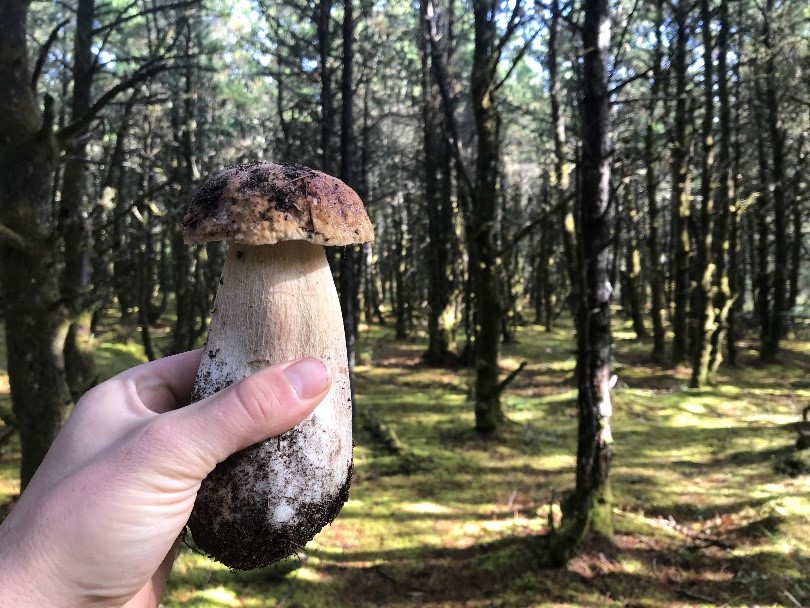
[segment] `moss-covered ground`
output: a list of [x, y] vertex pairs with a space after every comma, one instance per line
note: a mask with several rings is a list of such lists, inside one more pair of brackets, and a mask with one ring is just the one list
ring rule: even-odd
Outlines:
[[[468, 371], [458, 369], [429, 369], [420, 364], [423, 341], [396, 342], [385, 328], [365, 329], [357, 369], [357, 409], [371, 414], [395, 432], [406, 449], [393, 455], [362, 430], [357, 434], [351, 499], [338, 518], [309, 544], [305, 552], [274, 567], [249, 573], [234, 573], [185, 548], [176, 565], [164, 604], [170, 607], [345, 608], [582, 606], [810, 606], [810, 476], [783, 466], [793, 455], [801, 409], [810, 403], [810, 342], [788, 341], [779, 365], [758, 366], [754, 350], [743, 350], [746, 366], [722, 370], [718, 385], [704, 390], [686, 389], [689, 370], [665, 368], [648, 363], [650, 346], [617, 329], [613, 488], [616, 544], [586, 545], [564, 570], [542, 570], [544, 535], [548, 531], [550, 507], [573, 483], [576, 417], [571, 326], [549, 333], [537, 326], [520, 328], [515, 343], [504, 346], [504, 370], [528, 362], [503, 398], [509, 423], [495, 439], [480, 439], [473, 431]], [[144, 359], [135, 334], [100, 343], [100, 363], [107, 376]], [[0, 505], [17, 493], [18, 446], [13, 439], [0, 452]], [[0, 352], [0, 408], [8, 403], [5, 363]], [[551, 520], [559, 520], [558, 508], [551, 509]]]

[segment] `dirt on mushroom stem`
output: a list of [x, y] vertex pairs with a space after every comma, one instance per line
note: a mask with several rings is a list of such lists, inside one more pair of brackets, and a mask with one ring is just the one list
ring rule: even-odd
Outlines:
[[311, 416], [288, 433], [248, 448], [221, 463], [202, 484], [189, 524], [195, 543], [210, 556], [235, 569], [250, 569], [264, 566], [289, 555], [309, 541], [322, 527], [333, 520], [348, 496], [352, 464], [351, 402], [344, 333], [339, 302], [323, 247], [303, 241], [291, 241], [270, 245], [251, 246], [232, 243], [225, 264], [209, 334], [193, 393], [194, 400], [203, 398], [266, 366], [309, 356], [320, 357], [330, 369], [333, 381], [329, 394]]

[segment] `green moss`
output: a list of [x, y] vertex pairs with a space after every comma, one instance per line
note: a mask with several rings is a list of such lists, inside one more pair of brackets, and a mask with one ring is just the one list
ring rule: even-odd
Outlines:
[[128, 341], [123, 343], [103, 342], [99, 344], [96, 354], [97, 364], [100, 378], [107, 379], [129, 368], [146, 362], [147, 358], [143, 350], [143, 346], [140, 342]]
[[[468, 400], [471, 375], [468, 369], [432, 369], [419, 364], [425, 341], [395, 342], [391, 328], [364, 327], [359, 346], [362, 366], [357, 369], [357, 409], [368, 411], [395, 432], [405, 449], [400, 456], [390, 454], [361, 429], [355, 436], [355, 475], [349, 501], [338, 518], [311, 543], [302, 557], [254, 573], [234, 573], [188, 550], [178, 560], [164, 605], [172, 607], [295, 606], [310, 608], [404, 608], [409, 606], [487, 608], [630, 605], [661, 608], [685, 605], [673, 581], [687, 581], [721, 605], [784, 605], [786, 590], [805, 605], [810, 605], [810, 590], [804, 577], [810, 569], [810, 501], [807, 476], [792, 478], [774, 473], [774, 464], [793, 450], [799, 405], [810, 402], [810, 387], [806, 380], [810, 345], [787, 341], [784, 365], [721, 370], [720, 385], [687, 391], [688, 369], [666, 370], [648, 363], [650, 343], [634, 341], [632, 331], [618, 331], [612, 476], [612, 509], [603, 513], [604, 522], [613, 521], [614, 548], [586, 544], [565, 570], [545, 570], [549, 506], [559, 528], [561, 495], [573, 487], [576, 443], [576, 395], [573, 384], [573, 332], [564, 319], [553, 333], [538, 327], [519, 327], [515, 343], [504, 346], [503, 370], [529, 362], [504, 396], [504, 410], [510, 421], [496, 438], [482, 439], [473, 430], [472, 407]], [[100, 336], [99, 367], [104, 378], [145, 360], [136, 333], [117, 343], [111, 331]], [[18, 445], [11, 443], [0, 451], [0, 504], [15, 492]], [[698, 543], [700, 536], [721, 539], [729, 549]]]

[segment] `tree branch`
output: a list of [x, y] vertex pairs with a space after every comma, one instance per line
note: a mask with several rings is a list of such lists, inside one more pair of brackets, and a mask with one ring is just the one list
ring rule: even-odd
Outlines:
[[510, 66], [503, 78], [494, 86], [493, 90], [498, 91], [504, 85], [525, 55], [540, 32], [541, 28], [538, 28], [525, 42], [521, 49], [516, 54], [512, 61]]
[[[582, 26], [573, 19], [570, 14], [562, 12], [564, 11], [556, 11], [557, 17], [563, 20], [575, 33], [581, 33]], [[551, 13], [556, 13], [550, 5], [538, 1], [536, 5]]]
[[128, 78], [120, 82], [104, 93], [91, 107], [87, 113], [72, 123], [65, 126], [57, 132], [57, 139], [62, 147], [70, 140], [87, 128], [102, 110], [121, 93], [134, 87], [146, 80], [168, 69], [167, 63], [159, 62], [150, 67], [140, 69]]
[[48, 38], [41, 47], [38, 54], [37, 60], [34, 67], [31, 78], [31, 87], [35, 95], [36, 94], [37, 88], [37, 83], [46, 59], [51, 47], [58, 38], [60, 30], [70, 22], [70, 19], [66, 19], [57, 25], [51, 32]]
[[503, 34], [500, 38], [495, 48], [496, 57], [500, 57], [501, 53], [519, 26], [522, 22], [522, 4], [521, 0], [516, 0], [512, 13]]
[[622, 31], [615, 48], [617, 49], [617, 56], [614, 62], [614, 69], [610, 74], [608, 80], [611, 80], [616, 67], [623, 64], [624, 55], [623, 48], [624, 42], [631, 25], [635, 13], [639, 4], [639, 0], [635, 0], [631, 10], [626, 20]]
[[2, 224], [0, 224], [0, 243], [15, 250], [25, 252], [29, 251], [30, 247], [24, 238], [16, 232]]
[[427, 0], [426, 25], [431, 51], [432, 66], [440, 93], [445, 117], [445, 133], [457, 166], [459, 176], [470, 198], [474, 196], [475, 191], [473, 182], [464, 164], [461, 152], [461, 145], [458, 132], [452, 98], [449, 88], [449, 80], [446, 66], [441, 55], [432, 0]]
[[528, 223], [512, 237], [509, 242], [496, 252], [495, 257], [501, 257], [507, 253], [532, 232], [536, 228], [540, 225], [545, 222], [566, 205], [567, 201], [563, 200], [553, 206], [541, 215]]
[[102, 25], [92, 31], [92, 35], [95, 36], [105, 31], [114, 30], [119, 26], [129, 21], [152, 14], [164, 11], [187, 8], [201, 3], [201, 0], [189, 0], [178, 2], [174, 4], [161, 5], [150, 8], [133, 14], [127, 15], [127, 11], [139, 2], [135, 0], [119, 11], [119, 17], [107, 24]]

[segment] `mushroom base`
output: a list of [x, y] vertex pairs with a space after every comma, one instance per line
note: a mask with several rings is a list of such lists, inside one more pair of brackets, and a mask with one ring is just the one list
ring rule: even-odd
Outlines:
[[333, 384], [327, 396], [309, 417], [289, 432], [248, 448], [223, 461], [202, 483], [188, 524], [196, 545], [204, 552], [231, 568], [245, 570], [266, 566], [301, 549], [320, 529], [333, 520], [348, 497], [352, 463], [351, 400], [344, 333], [338, 298], [323, 248], [301, 240], [261, 246], [231, 244], [225, 263], [204, 353], [197, 375], [192, 400], [197, 401], [267, 366], [309, 356], [320, 357], [330, 369]]
[[[221, 519], [221, 503], [209, 500], [196, 504], [188, 524], [195, 545], [207, 555], [235, 570], [250, 570], [268, 566], [277, 561], [290, 556], [303, 547], [325, 526], [335, 519], [349, 495], [352, 467], [350, 466], [345, 482], [338, 490], [337, 494], [318, 503], [303, 503], [298, 508], [299, 517], [293, 522], [271, 524], [267, 517], [267, 512], [257, 503], [249, 501], [241, 508], [238, 519], [225, 526], [212, 526], [211, 522]], [[252, 478], [243, 478], [244, 472], [236, 472], [240, 464], [251, 463], [259, 467], [263, 458], [258, 445], [240, 452], [238, 462], [225, 461], [217, 470], [217, 474], [209, 476], [203, 483], [201, 490], [210, 496], [231, 492], [238, 493], [252, 485]]]

